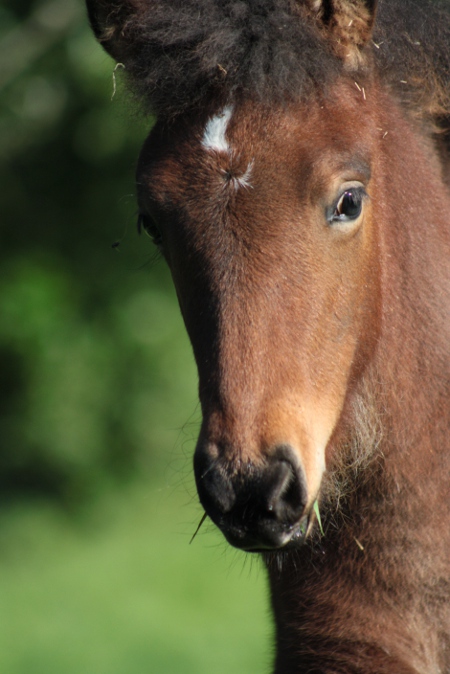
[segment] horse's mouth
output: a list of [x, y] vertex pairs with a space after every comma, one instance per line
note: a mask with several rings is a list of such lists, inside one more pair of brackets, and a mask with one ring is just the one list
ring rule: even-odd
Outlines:
[[282, 527], [276, 523], [266, 520], [259, 523], [255, 526], [250, 527], [245, 525], [229, 524], [219, 526], [227, 541], [233, 546], [246, 552], [261, 553], [265, 553], [273, 551], [297, 549], [303, 545], [307, 537], [311, 527], [311, 519], [309, 515], [304, 515], [301, 520], [290, 525]]

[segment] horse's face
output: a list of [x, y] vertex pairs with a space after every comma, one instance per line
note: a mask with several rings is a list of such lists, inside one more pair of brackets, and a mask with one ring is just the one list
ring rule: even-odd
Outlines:
[[287, 107], [265, 112], [248, 103], [215, 110], [203, 119], [184, 119], [168, 127], [156, 126], [142, 152], [138, 175], [142, 224], [160, 245], [170, 267], [197, 362], [203, 422], [195, 456], [195, 472], [200, 499], [206, 511], [232, 544], [251, 551], [297, 545], [303, 538], [326, 466], [327, 447], [340, 419], [347, 392], [367, 358], [376, 330], [377, 300], [373, 196], [377, 180], [373, 174], [375, 129], [363, 95], [355, 86], [341, 85], [330, 98], [299, 108]]

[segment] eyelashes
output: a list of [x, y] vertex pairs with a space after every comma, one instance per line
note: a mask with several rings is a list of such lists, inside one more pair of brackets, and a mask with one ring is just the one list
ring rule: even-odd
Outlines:
[[137, 228], [140, 235], [143, 231], [151, 238], [155, 246], [161, 247], [162, 243], [162, 236], [161, 232], [156, 223], [153, 217], [141, 212], [138, 216], [137, 223]]

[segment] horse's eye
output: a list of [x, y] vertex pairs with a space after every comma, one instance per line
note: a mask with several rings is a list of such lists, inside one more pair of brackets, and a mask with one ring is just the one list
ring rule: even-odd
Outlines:
[[160, 247], [162, 243], [162, 236], [160, 231], [152, 217], [143, 213], [139, 213], [138, 218], [137, 226], [139, 235], [143, 230], [151, 238], [153, 242], [156, 246]]
[[351, 221], [357, 219], [361, 214], [364, 195], [364, 191], [359, 188], [350, 188], [341, 195], [335, 207], [331, 220], [336, 222], [342, 222]]

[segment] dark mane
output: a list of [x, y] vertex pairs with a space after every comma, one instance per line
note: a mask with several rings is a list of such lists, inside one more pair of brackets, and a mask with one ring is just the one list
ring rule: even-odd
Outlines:
[[[213, 95], [225, 98], [238, 94], [272, 100], [305, 98], [318, 84], [322, 88], [342, 70], [342, 63], [329, 49], [303, 3], [286, 0], [174, 0], [170, 3], [158, 0], [146, 3], [134, 1], [142, 7], [137, 18], [122, 17], [121, 33], [126, 44], [126, 68], [134, 90], [152, 112], [165, 115], [172, 115], [204, 102]], [[448, 0], [380, 0], [373, 42], [366, 49], [372, 53], [377, 71], [411, 110], [429, 115], [441, 122], [450, 112], [450, 4]], [[110, 17], [111, 32], [106, 31], [106, 40], [118, 28], [113, 28], [114, 16], [113, 11]]]

